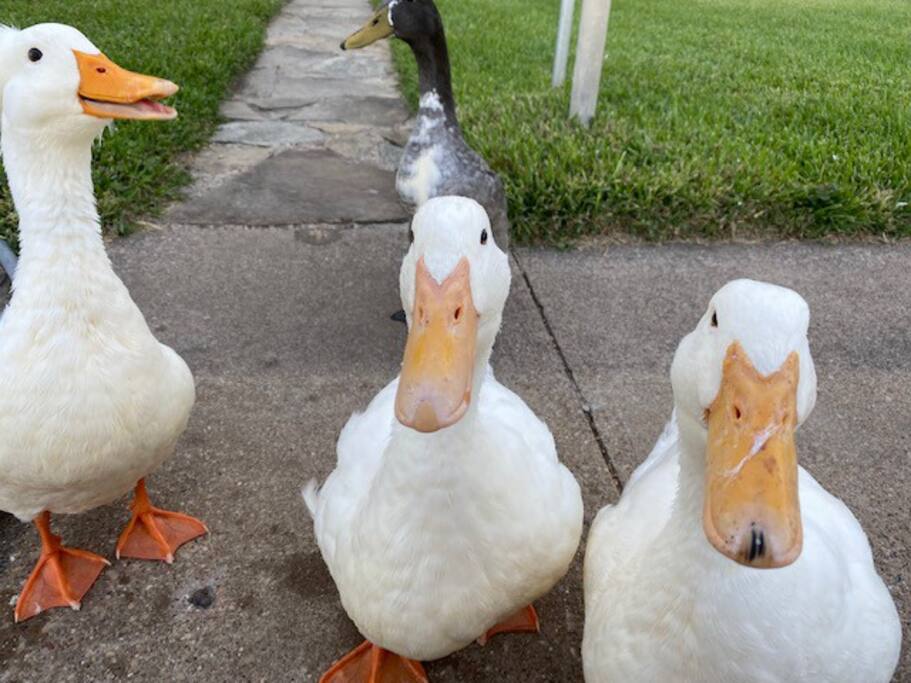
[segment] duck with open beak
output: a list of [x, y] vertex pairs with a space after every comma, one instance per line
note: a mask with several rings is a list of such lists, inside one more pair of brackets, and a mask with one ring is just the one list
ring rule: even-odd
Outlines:
[[0, 336], [0, 416], [4, 416], [0, 446], [0, 509], [36, 526], [42, 550], [15, 603], [14, 619], [19, 623], [55, 606], [77, 608], [109, 561], [99, 555], [66, 545], [52, 530], [52, 515], [81, 513], [114, 502], [133, 489], [132, 517], [116, 544], [116, 557], [172, 562], [179, 546], [208, 532], [204, 523], [192, 517], [153, 506], [144, 480], [174, 454], [177, 441], [185, 429], [196, 397], [192, 373], [177, 353], [159, 342], [113, 268], [104, 245], [91, 175], [91, 148], [101, 131], [114, 119], [171, 120], [178, 112], [158, 101], [179, 90], [171, 81], [129, 72], [110, 61], [78, 28], [46, 22], [20, 30], [0, 25], [0, 98], [3, 164], [18, 217], [21, 257], [16, 266], [15, 294], [3, 312]]
[[78, 94], [84, 113], [98, 118], [126, 120], [171, 120], [177, 117], [177, 110], [158, 101], [178, 93], [178, 85], [164, 79], [135, 73], [122, 68], [102, 54], [89, 54], [73, 49], [79, 71], [80, 79]]
[[463, 257], [450, 275], [439, 284], [434, 280], [422, 258], [416, 263], [415, 300], [395, 404], [396, 416], [400, 423], [421, 432], [433, 432], [452, 425], [462, 418], [470, 404], [475, 363], [478, 314], [472, 302], [469, 261]]
[[706, 480], [703, 525], [707, 538], [718, 551], [744, 565], [760, 568], [784, 567], [796, 560], [802, 549], [802, 528], [798, 495], [798, 468], [795, 438], [797, 419], [797, 389], [799, 377], [799, 360], [796, 352], [792, 352], [781, 367], [771, 375], [763, 376], [753, 366], [746, 352], [737, 341], [728, 347], [723, 366], [721, 386], [718, 395], [708, 411], [708, 430]]

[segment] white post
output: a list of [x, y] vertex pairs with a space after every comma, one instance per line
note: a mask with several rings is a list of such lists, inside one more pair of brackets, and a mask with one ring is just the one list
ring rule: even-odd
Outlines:
[[601, 73], [603, 69], [605, 48], [611, 0], [583, 0], [573, 75], [570, 115], [575, 116], [585, 125], [589, 125], [595, 113], [599, 91]]
[[562, 86], [566, 77], [568, 58], [574, 11], [575, 0], [561, 0], [561, 7], [555, 54], [553, 69], [552, 86], [556, 88]]

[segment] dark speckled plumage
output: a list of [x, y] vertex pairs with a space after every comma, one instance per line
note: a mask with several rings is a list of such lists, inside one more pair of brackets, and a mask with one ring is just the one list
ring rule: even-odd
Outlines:
[[[462, 136], [458, 123], [442, 109], [424, 106], [419, 112], [415, 129], [405, 149], [397, 174], [397, 186], [403, 199], [415, 204], [419, 204], [434, 196], [459, 195], [473, 198], [484, 206], [490, 218], [496, 243], [503, 248], [508, 247], [509, 225], [505, 195], [500, 178], [490, 168], [483, 158], [467, 145]], [[419, 178], [423, 158], [433, 157], [432, 163], [439, 175], [433, 180]]]

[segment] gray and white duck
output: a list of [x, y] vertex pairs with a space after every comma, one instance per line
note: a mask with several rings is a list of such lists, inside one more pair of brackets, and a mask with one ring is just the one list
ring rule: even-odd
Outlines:
[[396, 188], [403, 200], [418, 207], [430, 199], [439, 196], [463, 196], [473, 199], [483, 206], [489, 216], [496, 243], [505, 250], [508, 246], [509, 224], [506, 199], [502, 181], [482, 157], [465, 142], [457, 117], [452, 87], [450, 64], [442, 18], [433, 0], [387, 0], [363, 27], [348, 37], [341, 45], [342, 49], [358, 49], [393, 35], [409, 44], [417, 62], [419, 77], [420, 101], [416, 124], [404, 151], [396, 176]]

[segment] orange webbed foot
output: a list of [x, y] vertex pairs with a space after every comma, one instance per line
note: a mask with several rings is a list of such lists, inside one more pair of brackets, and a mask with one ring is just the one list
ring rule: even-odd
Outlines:
[[42, 542], [41, 555], [16, 601], [14, 616], [16, 622], [24, 621], [48, 609], [67, 606], [76, 610], [80, 609], [82, 599], [97, 579], [104, 568], [110, 564], [105, 558], [87, 551], [61, 546], [59, 537], [50, 532], [49, 512], [44, 512], [35, 520]]
[[132, 517], [118, 540], [116, 551], [116, 558], [131, 558], [151, 560], [162, 560], [170, 564], [174, 559], [174, 552], [185, 543], [207, 533], [208, 529], [202, 522], [191, 516], [158, 508], [151, 505], [143, 479], [137, 483], [132, 509]]
[[521, 609], [489, 630], [482, 636], [477, 639], [478, 644], [483, 646], [495, 635], [501, 633], [540, 632], [540, 627], [539, 620], [536, 612], [532, 604], [526, 607]]
[[336, 662], [330, 668], [320, 679], [320, 683], [428, 683], [428, 679], [420, 662], [402, 657], [366, 641]]

